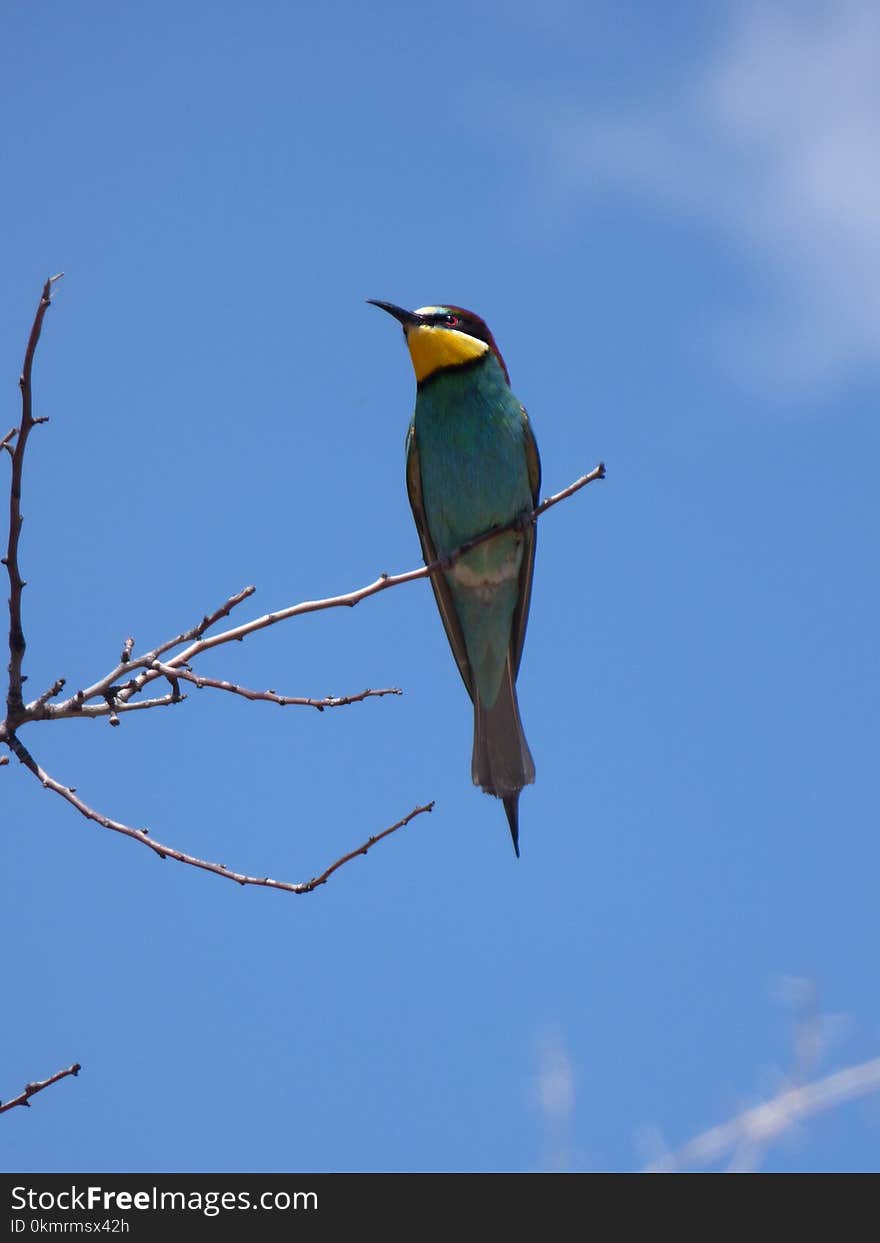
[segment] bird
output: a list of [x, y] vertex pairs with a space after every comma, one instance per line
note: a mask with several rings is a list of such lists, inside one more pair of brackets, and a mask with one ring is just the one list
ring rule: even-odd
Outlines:
[[516, 688], [530, 605], [536, 545], [536, 527], [527, 518], [538, 505], [541, 474], [540, 456], [527, 412], [511, 390], [508, 370], [489, 327], [479, 316], [456, 305], [426, 306], [410, 312], [388, 301], [368, 300], [401, 323], [416, 377], [418, 395], [406, 438], [406, 481], [409, 500], [426, 564], [445, 558], [472, 539], [496, 527], [516, 525], [458, 557], [430, 579], [449, 644], [474, 708], [472, 782], [503, 801], [515, 853], [519, 857], [519, 798], [522, 787], [535, 781], [535, 766], [521, 723]]

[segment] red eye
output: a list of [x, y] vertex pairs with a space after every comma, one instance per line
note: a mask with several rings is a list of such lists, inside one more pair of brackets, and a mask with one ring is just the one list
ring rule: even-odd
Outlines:
[[454, 328], [458, 326], [461, 322], [459, 318], [453, 314], [447, 314], [444, 318], [445, 325]]

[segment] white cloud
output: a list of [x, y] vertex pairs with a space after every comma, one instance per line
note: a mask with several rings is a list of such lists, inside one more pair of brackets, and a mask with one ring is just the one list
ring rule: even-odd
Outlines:
[[827, 381], [880, 362], [880, 9], [875, 0], [799, 0], [740, 6], [712, 52], [675, 87], [612, 118], [568, 111], [553, 118], [554, 143], [547, 156], [558, 184], [584, 195], [616, 185], [651, 197], [671, 211], [689, 213], [719, 227], [767, 281], [765, 298], [740, 328], [751, 333], [752, 358], [764, 372], [791, 383]]
[[545, 1139], [544, 1168], [556, 1172], [566, 1172], [572, 1168], [573, 1158], [570, 1133], [575, 1101], [574, 1072], [567, 1048], [560, 1036], [547, 1034], [541, 1042], [539, 1054], [539, 1068], [535, 1083], [535, 1101], [544, 1121]]

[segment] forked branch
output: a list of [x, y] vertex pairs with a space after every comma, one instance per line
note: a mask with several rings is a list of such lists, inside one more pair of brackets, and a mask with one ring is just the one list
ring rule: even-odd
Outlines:
[[83, 801], [74, 787], [65, 786], [47, 773], [17, 737], [13, 736], [9, 745], [18, 758], [46, 788], [56, 793], [75, 808], [81, 815], [105, 828], [139, 842], [149, 848], [161, 859], [170, 859], [214, 874], [242, 885], [250, 885], [297, 894], [309, 893], [321, 885], [344, 864], [359, 855], [365, 855], [375, 844], [404, 827], [419, 815], [433, 810], [434, 802], [418, 806], [393, 825], [370, 837], [357, 848], [338, 859], [317, 876], [306, 882], [289, 882], [237, 872], [221, 864], [201, 859], [155, 840], [147, 828], [138, 829], [107, 817]]
[[[482, 533], [447, 556], [422, 567], [394, 575], [382, 574], [374, 581], [350, 592], [321, 599], [305, 601], [263, 615], [213, 635], [205, 634], [208, 627], [251, 595], [255, 589], [249, 586], [234, 596], [200, 624], [138, 657], [129, 656], [92, 685], [57, 704], [40, 704], [39, 719], [56, 719], [80, 715], [106, 715], [108, 709], [100, 705], [89, 713], [84, 708], [91, 700], [102, 699], [115, 687], [113, 699], [116, 709], [121, 710], [150, 683], [158, 678], [181, 677], [196, 684], [235, 692], [247, 698], [325, 707], [360, 701], [365, 695], [320, 700], [278, 696], [273, 692], [252, 692], [187, 672], [192, 661], [205, 651], [236, 641], [241, 641], [260, 630], [306, 614], [342, 607], [352, 608], [364, 600], [381, 592], [443, 572], [469, 551], [505, 532], [536, 521], [550, 509], [591, 483], [605, 478], [605, 464], [599, 463], [595, 468], [543, 502], [533, 511], [519, 516], [509, 523]], [[159, 659], [165, 652], [186, 643], [183, 650], [164, 660]], [[397, 687], [382, 691], [371, 691], [370, 695], [398, 693]], [[170, 703], [169, 697], [163, 697], [149, 706]], [[123, 685], [116, 685], [128, 675]]]

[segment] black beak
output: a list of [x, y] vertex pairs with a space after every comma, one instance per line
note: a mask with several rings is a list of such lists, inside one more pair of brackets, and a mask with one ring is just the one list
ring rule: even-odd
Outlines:
[[387, 312], [401, 323], [405, 330], [409, 327], [415, 326], [421, 322], [421, 318], [413, 312], [404, 309], [392, 303], [384, 301], [368, 299], [369, 304], [374, 305]]

